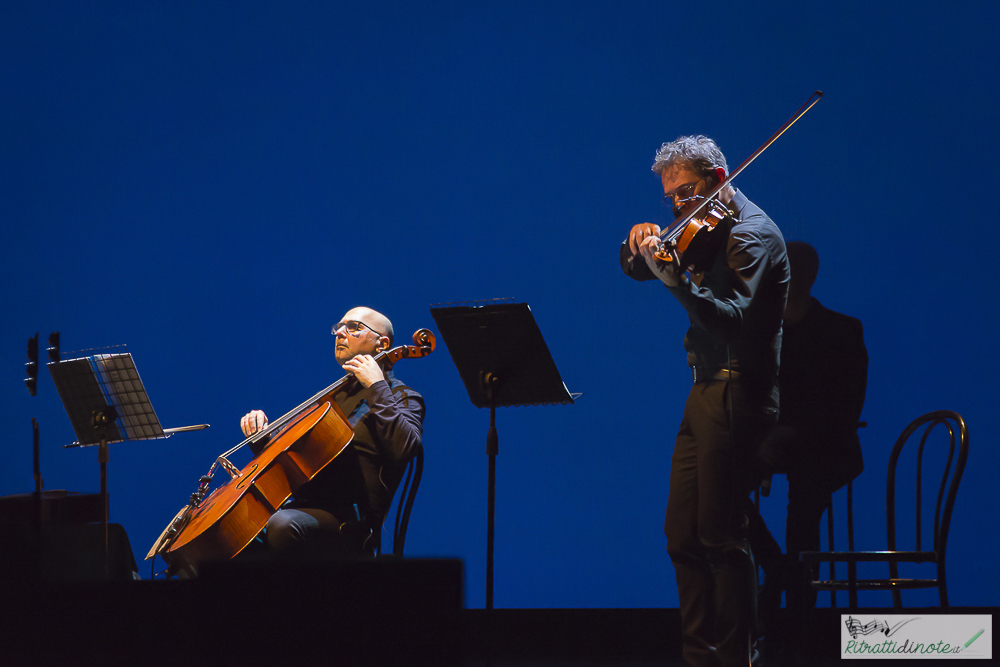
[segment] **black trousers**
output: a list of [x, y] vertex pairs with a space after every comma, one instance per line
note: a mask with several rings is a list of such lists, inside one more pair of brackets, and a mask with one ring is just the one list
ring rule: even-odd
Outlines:
[[667, 548], [676, 572], [682, 626], [684, 663], [690, 667], [749, 665], [757, 577], [747, 539], [746, 499], [761, 477], [755, 453], [774, 420], [742, 395], [738, 381], [712, 381], [695, 384], [689, 394], [673, 452], [665, 524]]
[[324, 509], [299, 507], [281, 509], [271, 516], [263, 533], [270, 551], [273, 555], [304, 555], [309, 554], [346, 557], [365, 555], [364, 545], [371, 531], [357, 521], [344, 522], [332, 513]]

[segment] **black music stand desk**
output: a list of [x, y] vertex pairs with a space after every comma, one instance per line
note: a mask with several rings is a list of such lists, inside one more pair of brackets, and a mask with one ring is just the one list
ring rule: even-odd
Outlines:
[[176, 432], [208, 428], [208, 424], [170, 429], [163, 429], [151, 405], [131, 355], [124, 346], [114, 346], [94, 351], [98, 353], [47, 363], [48, 368], [76, 435], [78, 441], [64, 447], [98, 446], [99, 458], [105, 562], [107, 568], [108, 548], [108, 528], [107, 463], [109, 459], [108, 443], [165, 438]]
[[493, 566], [495, 499], [495, 459], [498, 452], [498, 438], [495, 426], [495, 411], [497, 407], [561, 404], [572, 404], [575, 400], [564, 384], [528, 305], [506, 300], [436, 305], [430, 311], [463, 381], [473, 405], [479, 408], [490, 408], [490, 426], [487, 438], [487, 452], [489, 459], [487, 549], [487, 579], [486, 610], [493, 608]]

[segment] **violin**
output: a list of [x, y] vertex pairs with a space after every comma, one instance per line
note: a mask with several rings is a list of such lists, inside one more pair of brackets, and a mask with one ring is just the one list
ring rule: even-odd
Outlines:
[[[200, 478], [198, 490], [192, 494], [189, 504], [177, 514], [150, 549], [146, 561], [159, 554], [168, 565], [167, 576], [196, 577], [199, 564], [208, 560], [225, 560], [233, 557], [245, 548], [264, 527], [269, 519], [296, 490], [310, 480], [341, 453], [353, 439], [354, 431], [333, 397], [355, 376], [349, 374], [319, 392], [257, 433], [218, 457], [205, 476]], [[424, 358], [435, 349], [436, 339], [430, 330], [421, 329], [413, 334], [414, 345], [397, 347], [380, 353], [373, 358], [386, 371], [402, 358]], [[243, 468], [239, 469], [227, 459], [230, 455], [245, 445], [259, 445], [264, 448]], [[216, 466], [221, 466], [230, 476], [230, 480], [206, 497]]]
[[[749, 165], [822, 98], [823, 92], [816, 90], [795, 114], [733, 172], [723, 179], [705, 197], [698, 197], [699, 203], [673, 225], [659, 233], [660, 243], [654, 255], [660, 261], [669, 263], [678, 274], [691, 270], [697, 273], [706, 269], [728, 235], [716, 231], [722, 222], [730, 219], [734, 225], [737, 221], [731, 213], [718, 199], [718, 195]], [[635, 280], [651, 280], [656, 278], [640, 257], [633, 255], [626, 238], [621, 247], [620, 260], [623, 271]]]
[[702, 217], [687, 216], [669, 232], [665, 237], [661, 235], [661, 242], [654, 254], [655, 259], [670, 263], [678, 274], [690, 270], [696, 273], [706, 270], [726, 239], [727, 234], [715, 230], [725, 221], [729, 220], [729, 224], [722, 226], [726, 232], [737, 221], [729, 210], [717, 199], [707, 197], [703, 198], [698, 197], [708, 203], [698, 207], [706, 210]]

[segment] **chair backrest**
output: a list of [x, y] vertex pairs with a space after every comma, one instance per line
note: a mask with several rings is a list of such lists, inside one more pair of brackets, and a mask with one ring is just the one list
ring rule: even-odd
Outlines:
[[403, 557], [406, 533], [412, 508], [419, 486], [422, 474], [423, 464], [423, 448], [419, 445], [408, 464], [406, 474], [397, 492], [398, 499], [394, 524], [392, 547], [392, 557]]
[[[911, 422], [897, 439], [890, 457], [887, 482], [887, 532], [888, 550], [896, 551], [896, 509], [895, 496], [897, 463], [904, 447], [919, 430], [921, 434], [916, 455], [916, 551], [921, 551], [922, 495], [924, 452], [930, 433], [940, 425], [947, 431], [949, 444], [947, 458], [942, 472], [935, 505], [933, 543], [931, 548], [937, 555], [939, 570], [943, 571], [943, 563], [951, 517], [958, 489], [964, 470], [968, 453], [968, 430], [962, 417], [953, 411], [936, 411], [924, 415]], [[948, 477], [954, 461], [955, 466], [949, 481]]]

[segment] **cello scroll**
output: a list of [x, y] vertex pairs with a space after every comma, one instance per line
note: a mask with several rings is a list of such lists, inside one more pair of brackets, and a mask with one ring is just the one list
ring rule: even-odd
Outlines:
[[424, 357], [432, 353], [436, 347], [436, 338], [430, 330], [426, 329], [420, 329], [414, 333], [412, 338], [414, 344], [411, 346], [400, 346], [387, 351], [376, 357], [377, 361], [385, 360], [385, 365], [390, 368], [394, 364], [401, 359], [406, 358], [419, 358]]

